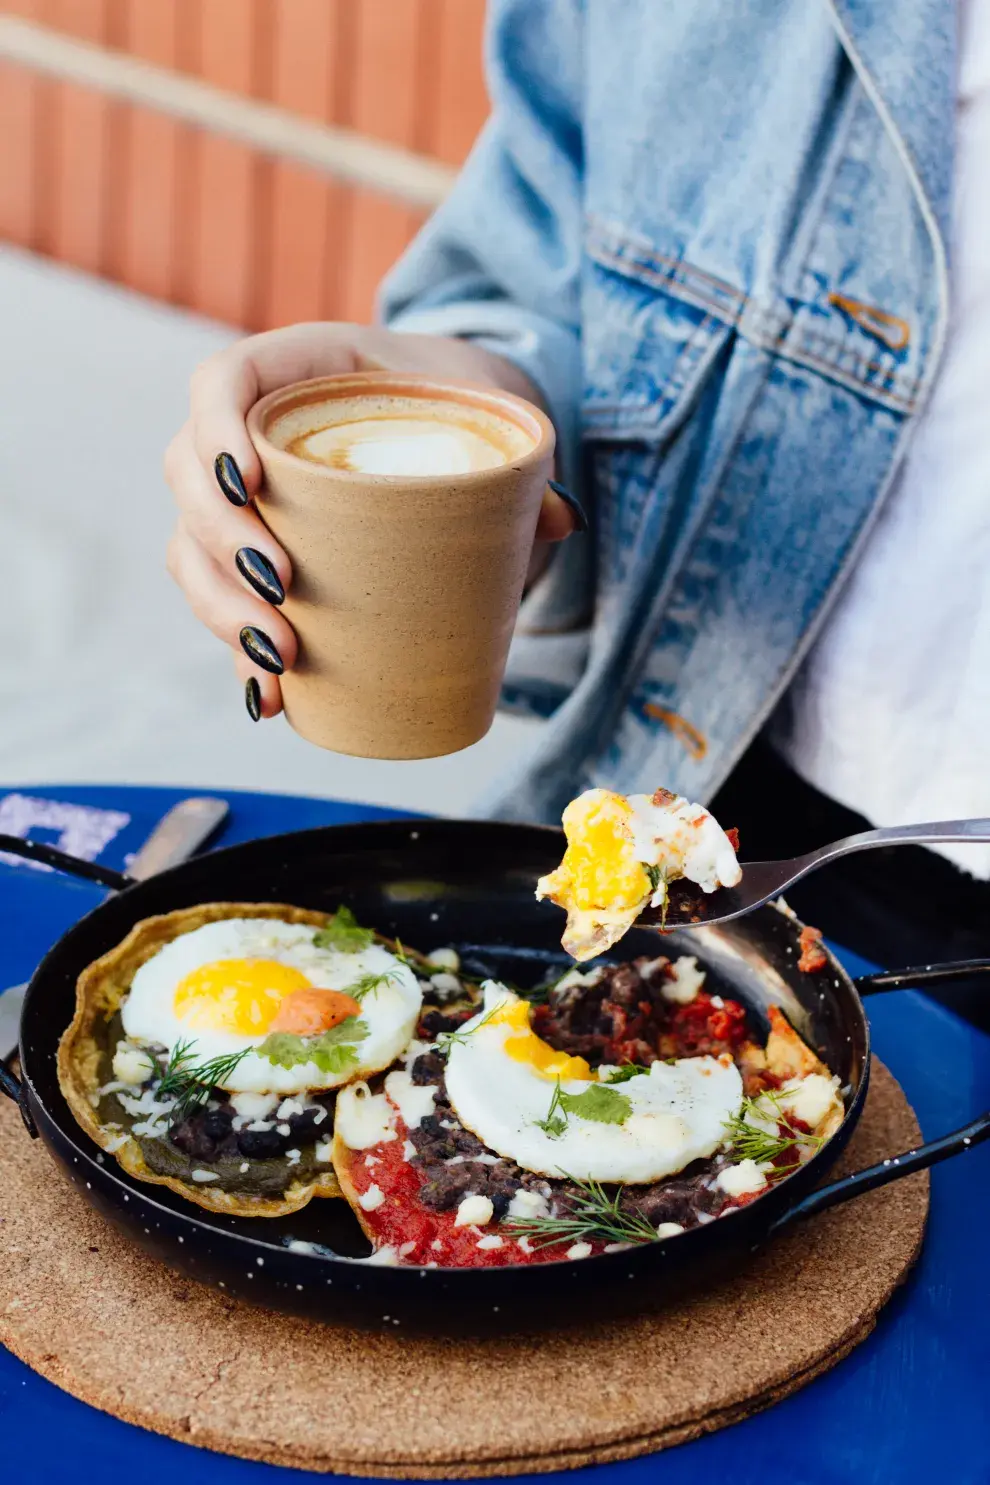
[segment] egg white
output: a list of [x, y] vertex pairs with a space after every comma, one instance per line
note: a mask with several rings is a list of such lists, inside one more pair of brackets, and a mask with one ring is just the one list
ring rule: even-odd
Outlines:
[[288, 1068], [274, 1065], [250, 1050], [222, 1085], [231, 1092], [290, 1093], [332, 1088], [387, 1067], [410, 1041], [421, 1007], [423, 994], [414, 973], [378, 943], [353, 954], [314, 945], [316, 929], [308, 925], [283, 923], [272, 919], [231, 918], [208, 923], [167, 943], [137, 970], [121, 1012], [124, 1031], [134, 1042], [173, 1049], [180, 1041], [192, 1042], [190, 1059], [197, 1062], [259, 1046], [269, 1032], [250, 1036], [235, 1032], [192, 1028], [174, 1012], [175, 991], [182, 980], [194, 970], [219, 960], [249, 958], [275, 960], [298, 969], [315, 986], [345, 991], [364, 975], [390, 973], [394, 978], [368, 993], [361, 1002], [361, 1019], [368, 1028], [368, 1036], [354, 1046], [359, 1061], [342, 1074], [329, 1074], [310, 1061]]
[[[517, 1031], [506, 1024], [484, 1024], [484, 1016], [497, 1006], [520, 999], [503, 987], [489, 982], [485, 988], [485, 1009], [465, 1025], [448, 1053], [445, 1090], [459, 1118], [489, 1149], [532, 1172], [548, 1176], [633, 1184], [651, 1183], [678, 1172], [694, 1160], [711, 1156], [725, 1140], [725, 1122], [742, 1108], [743, 1085], [736, 1065], [705, 1056], [652, 1064], [649, 1072], [614, 1086], [633, 1106], [624, 1124], [602, 1124], [570, 1114], [563, 1134], [553, 1138], [537, 1125], [546, 1118], [556, 1082], [505, 1052], [505, 1041]], [[597, 1084], [575, 1079], [561, 1079], [562, 1091], [578, 1095]]]

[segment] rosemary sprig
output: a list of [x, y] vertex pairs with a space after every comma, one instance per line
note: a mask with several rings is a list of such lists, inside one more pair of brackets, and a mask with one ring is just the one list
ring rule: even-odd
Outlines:
[[[610, 1197], [599, 1181], [573, 1181], [581, 1193], [569, 1196], [570, 1210], [560, 1217], [540, 1217], [503, 1221], [501, 1230], [529, 1239], [535, 1248], [585, 1241], [611, 1243], [640, 1243], [660, 1241], [655, 1227], [642, 1214], [620, 1210], [621, 1189]], [[563, 1179], [573, 1180], [562, 1172]]]
[[473, 1034], [491, 1021], [498, 1011], [502, 1010], [502, 1003], [498, 1003], [486, 1012], [482, 1019], [473, 1026], [466, 1029], [462, 1028], [456, 1031], [440, 1033], [436, 1039], [436, 1045], [439, 1051], [449, 1054], [451, 1047], [455, 1045], [464, 1045]]
[[[759, 1164], [770, 1164], [790, 1149], [799, 1154], [802, 1148], [818, 1149], [823, 1142], [821, 1137], [797, 1129], [790, 1123], [789, 1112], [782, 1104], [780, 1094], [773, 1090], [769, 1090], [755, 1098], [745, 1098], [738, 1113], [725, 1122], [731, 1152], [740, 1160], [750, 1159]], [[760, 1103], [765, 1099], [772, 1107], [772, 1114]], [[773, 1121], [777, 1127], [771, 1129], [766, 1126]], [[747, 1115], [760, 1122], [754, 1124]], [[781, 1134], [781, 1126], [789, 1132]], [[777, 1169], [793, 1169], [793, 1165]]]
[[173, 1125], [183, 1122], [206, 1103], [215, 1089], [223, 1084], [252, 1048], [244, 1048], [235, 1053], [221, 1055], [195, 1065], [191, 1062], [194, 1045], [193, 1041], [180, 1041], [173, 1048], [155, 1093], [157, 1099], [174, 1098], [175, 1102], [169, 1113], [169, 1122]]

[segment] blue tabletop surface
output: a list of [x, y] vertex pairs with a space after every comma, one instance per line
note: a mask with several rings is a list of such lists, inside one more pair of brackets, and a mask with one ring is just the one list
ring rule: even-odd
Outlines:
[[[986, 1255], [990, 1242], [990, 1142], [933, 1170], [931, 1219], [922, 1256], [913, 1277], [881, 1315], [875, 1332], [834, 1370], [771, 1410], [706, 1438], [657, 1455], [583, 1472], [590, 1485], [704, 1485], [722, 1479], [736, 1485], [763, 1485], [770, 1478], [798, 1485], [928, 1485], [934, 1480], [959, 1485], [985, 1485], [990, 1479], [986, 1397], [990, 1368], [990, 1290]], [[181, 1478], [210, 1485], [313, 1485], [319, 1476], [214, 1455], [137, 1429], [80, 1403], [34, 1373], [0, 1347], [0, 1479], [39, 1485]], [[915, 993], [900, 993], [870, 1003], [876, 1050], [904, 1086], [928, 1136], [959, 1126], [990, 1106], [990, 1038]], [[0, 795], [0, 830], [66, 844], [97, 843], [101, 862], [120, 868], [180, 793], [168, 789], [49, 787]], [[25, 979], [57, 936], [100, 899], [100, 889], [38, 870], [0, 861], [0, 987]], [[399, 812], [325, 801], [231, 793], [231, 815], [220, 841], [225, 844], [290, 829], [392, 816]], [[868, 967], [850, 955], [842, 956], [854, 973]]]

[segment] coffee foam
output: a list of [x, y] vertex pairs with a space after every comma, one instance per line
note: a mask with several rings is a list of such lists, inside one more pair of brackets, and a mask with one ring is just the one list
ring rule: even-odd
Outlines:
[[522, 457], [534, 447], [534, 438], [514, 423], [480, 406], [439, 398], [370, 395], [317, 401], [293, 409], [279, 418], [268, 431], [272, 441], [293, 454], [334, 469], [372, 475], [407, 477], [451, 476], [494, 468]]

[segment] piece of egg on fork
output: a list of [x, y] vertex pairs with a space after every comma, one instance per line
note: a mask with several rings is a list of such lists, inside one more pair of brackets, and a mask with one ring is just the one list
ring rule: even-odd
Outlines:
[[568, 804], [561, 819], [568, 844], [559, 868], [538, 880], [536, 896], [552, 900], [568, 913], [562, 945], [578, 962], [602, 953], [622, 937], [647, 905], [663, 906], [669, 882], [686, 877], [707, 892], [739, 883], [741, 871], [730, 839], [707, 810], [665, 790], [627, 797], [609, 790], [597, 788], [586, 791]]
[[[198, 1063], [243, 1051], [245, 1055], [222, 1084], [228, 1091], [289, 1093], [331, 1088], [387, 1067], [410, 1041], [422, 1003], [422, 992], [414, 973], [383, 946], [375, 943], [355, 953], [316, 946], [314, 927], [264, 918], [229, 918], [207, 923], [166, 943], [136, 971], [121, 1011], [124, 1032], [132, 1041], [173, 1051], [182, 1042], [189, 1046], [189, 1061]], [[283, 1067], [256, 1052], [270, 1034], [282, 1032], [307, 1038], [332, 1029], [357, 1016], [367, 1034], [353, 1044], [355, 1057], [343, 1071], [331, 1073], [310, 1060]], [[360, 1003], [347, 992], [369, 976], [381, 978], [373, 989], [360, 992]]]
[[614, 1085], [600, 1082], [584, 1060], [553, 1049], [530, 1029], [530, 1004], [494, 982], [485, 983], [484, 1010], [461, 1027], [448, 1053], [445, 1075], [446, 1093], [461, 1122], [490, 1150], [537, 1174], [611, 1183], [650, 1183], [680, 1171], [693, 1161], [711, 1156], [726, 1138], [726, 1121], [741, 1109], [743, 1093], [741, 1075], [730, 1057], [693, 1057], [670, 1063], [656, 1060], [647, 1071]]

